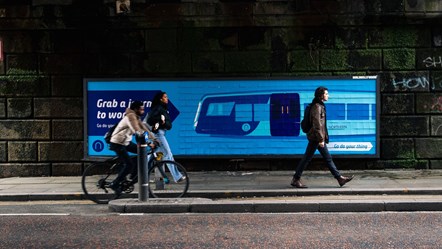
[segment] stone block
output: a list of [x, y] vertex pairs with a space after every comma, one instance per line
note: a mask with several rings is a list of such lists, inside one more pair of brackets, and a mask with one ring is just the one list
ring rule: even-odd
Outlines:
[[289, 71], [293, 72], [296, 71], [318, 71], [319, 69], [319, 52], [317, 51], [308, 51], [302, 50], [300, 51], [293, 51], [289, 53]]
[[186, 52], [178, 52], [176, 53], [150, 53], [148, 57], [144, 61], [144, 68], [143, 68], [145, 72], [156, 73], [176, 73], [191, 72], [191, 54]]
[[127, 54], [117, 53], [113, 54], [109, 53], [110, 54], [104, 54], [99, 56], [99, 71], [104, 74], [109, 75], [114, 75], [129, 74], [131, 71], [132, 66], [131, 65], [131, 56]]
[[10, 74], [23, 74], [36, 75], [38, 71], [38, 63], [37, 65], [38, 60], [36, 55], [30, 54], [32, 55], [26, 54], [19, 54], [17, 55], [11, 55], [7, 56], [8, 61], [7, 68], [7, 73]]
[[428, 92], [430, 88], [430, 79], [428, 71], [415, 71], [411, 72], [395, 72], [381, 73], [379, 74], [380, 88], [381, 92]]
[[35, 98], [34, 101], [34, 116], [37, 118], [63, 118], [67, 117], [72, 118], [76, 118], [83, 117], [83, 102], [81, 98]]
[[368, 43], [368, 30], [361, 28], [344, 28], [342, 29], [338, 29], [337, 32], [335, 40], [336, 38], [335, 44], [336, 42], [336, 47], [341, 48], [356, 49], [367, 48], [369, 44]]
[[426, 160], [416, 160], [412, 159], [414, 160], [379, 160], [374, 162], [369, 165], [369, 169], [429, 169], [429, 162]]
[[426, 11], [429, 12], [438, 12], [442, 11], [442, 4], [440, 0], [426, 0], [425, 3]]
[[10, 75], [6, 76], [0, 76], [0, 93], [2, 93], [2, 96], [9, 97], [42, 97], [50, 95], [50, 83], [49, 79], [44, 77], [31, 75]]
[[9, 163], [5, 164], [0, 164], [0, 177], [29, 177], [36, 176], [34, 177], [43, 176], [50, 176], [50, 164], [48, 163]]
[[8, 118], [31, 118], [32, 116], [32, 99], [30, 98], [9, 98], [8, 100], [8, 104], [7, 108]]
[[416, 69], [419, 70], [438, 70], [442, 69], [442, 48], [437, 48], [435, 49], [416, 49]]
[[404, 1], [402, 0], [382, 0], [380, 1], [382, 8], [382, 12], [385, 13], [395, 13], [402, 14], [404, 10]]
[[382, 116], [380, 126], [381, 136], [429, 136], [429, 117], [423, 116]]
[[57, 30], [50, 33], [50, 39], [52, 43], [53, 51], [56, 53], [64, 52], [69, 53], [85, 53], [83, 44], [84, 40], [82, 31], [76, 30]]
[[[188, 29], [184, 29], [181, 35], [179, 36], [183, 36], [179, 44], [178, 42], [178, 50], [203, 51], [222, 51], [224, 47], [225, 49], [234, 48], [238, 48], [238, 32], [236, 29], [210, 28], [190, 28]], [[149, 39], [149, 32], [147, 35], [147, 39]]]
[[385, 26], [381, 28], [375, 28], [370, 31], [369, 36], [369, 46], [373, 48], [383, 47], [384, 48], [390, 48], [425, 47], [429, 47], [431, 43], [430, 39], [431, 35], [431, 30], [419, 27], [407, 26]]
[[75, 76], [53, 76], [52, 79], [52, 96], [57, 97], [83, 97], [83, 80], [81, 77]]
[[381, 61], [382, 55], [380, 50], [322, 50], [320, 58], [320, 65], [322, 70], [348, 70], [352, 71], [359, 70], [379, 70], [381, 67]]
[[50, 121], [46, 120], [0, 120], [0, 139], [5, 140], [9, 140], [42, 139], [46, 140], [50, 139]]
[[80, 163], [52, 163], [52, 176], [81, 176], [82, 174], [82, 164]]
[[80, 161], [83, 157], [83, 142], [73, 141], [71, 142], [40, 142], [38, 145], [38, 155], [39, 161], [46, 162], [44, 161], [54, 162]]
[[430, 168], [433, 169], [442, 169], [442, 160], [430, 160]]
[[239, 50], [268, 50], [272, 47], [271, 40], [272, 42], [271, 33], [271, 29], [264, 27], [248, 27], [239, 29]]
[[272, 48], [273, 50], [277, 49], [281, 50], [282, 49], [294, 50], [301, 49], [318, 52], [321, 49], [330, 49], [334, 47], [335, 41], [335, 30], [331, 29], [324, 28], [318, 27], [309, 27], [308, 29], [285, 27], [287, 28], [274, 28], [272, 31]]
[[88, 74], [97, 74], [99, 62], [97, 56], [90, 54], [59, 54], [51, 53], [49, 54], [44, 54], [39, 57], [40, 72], [44, 74], [69, 74], [67, 75], [77, 74], [81, 75]]
[[163, 29], [159, 28], [161, 29], [151, 29], [146, 31], [146, 37], [145, 35], [146, 45], [146, 50], [150, 52], [165, 51], [174, 51], [178, 48], [177, 41], [177, 30], [175, 29]]
[[413, 159], [415, 158], [414, 147], [414, 140], [410, 138], [405, 138], [389, 139], [385, 138], [381, 140], [381, 158], [384, 159]]
[[0, 98], [0, 118], [2, 118], [6, 117], [6, 109], [5, 100], [7, 99], [3, 98]]
[[54, 140], [82, 140], [83, 138], [83, 124], [82, 120], [53, 120], [52, 123], [52, 136]]
[[416, 112], [420, 114], [423, 113], [433, 113], [438, 114], [442, 113], [442, 93], [433, 93], [435, 94], [427, 93], [416, 94]]
[[414, 69], [415, 67], [415, 50], [413, 49], [385, 49], [383, 53], [384, 53], [383, 60], [384, 69], [393, 70], [405, 70]]
[[[145, 35], [144, 30], [140, 29], [133, 29], [133, 27], [124, 28], [104, 29], [88, 29], [84, 30], [84, 37], [87, 37], [87, 39], [83, 39], [83, 42], [87, 51], [94, 52], [106, 52], [110, 53], [114, 52], [122, 52], [126, 53], [131, 52], [143, 52], [145, 45]], [[61, 54], [56, 56], [62, 56]], [[73, 59], [78, 59], [74, 57]]]
[[442, 116], [432, 116], [430, 121], [431, 131], [431, 136], [442, 136]]
[[416, 157], [420, 159], [421, 158], [435, 159], [440, 158], [441, 154], [441, 152], [440, 148], [442, 148], [442, 138], [416, 138], [415, 142], [416, 144]]
[[32, 6], [49, 5], [72, 5], [72, 0], [33, 0], [32, 4], [34, 5]]
[[382, 110], [382, 114], [412, 114], [416, 111], [414, 109], [415, 104], [414, 99], [414, 94], [407, 94], [404, 93], [400, 94], [383, 94], [382, 97], [382, 102], [381, 106]]
[[431, 71], [431, 90], [438, 91], [442, 91], [442, 72], [440, 71]]
[[7, 142], [0, 142], [0, 162], [6, 162], [7, 160]]
[[8, 142], [8, 161], [11, 162], [16, 162], [29, 161], [27, 162], [37, 161], [37, 142], [24, 142], [19, 141], [15, 142]]
[[438, 48], [442, 47], [442, 28], [439, 26], [435, 27], [434, 27], [432, 31], [432, 43], [434, 47]]
[[271, 68], [270, 62], [271, 60], [271, 54], [268, 52], [229, 52], [225, 54], [225, 62], [226, 72], [229, 73], [236, 72], [240, 73], [251, 72], [269, 72]]
[[215, 73], [224, 71], [224, 57], [223, 53], [219, 52], [208, 52], [204, 53], [201, 52], [193, 54], [192, 61], [192, 71], [195, 72]]
[[405, 12], [424, 12], [425, 10], [425, 0], [408, 0], [403, 2], [405, 2]]

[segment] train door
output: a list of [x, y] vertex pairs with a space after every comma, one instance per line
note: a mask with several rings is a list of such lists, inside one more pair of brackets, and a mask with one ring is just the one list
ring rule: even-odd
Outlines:
[[299, 136], [300, 130], [300, 102], [298, 93], [279, 93], [277, 94], [271, 94], [270, 101], [270, 131], [272, 136]]

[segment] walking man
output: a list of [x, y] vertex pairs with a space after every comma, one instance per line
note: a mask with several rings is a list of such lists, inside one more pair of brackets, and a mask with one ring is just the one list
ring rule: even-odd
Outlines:
[[353, 176], [347, 177], [341, 175], [334, 163], [326, 145], [329, 141], [329, 139], [326, 121], [326, 109], [324, 104], [329, 98], [328, 88], [322, 86], [315, 89], [315, 96], [311, 104], [310, 113], [310, 121], [312, 125], [311, 129], [307, 133], [308, 144], [305, 152], [297, 167], [291, 183], [292, 186], [298, 188], [308, 188], [300, 181], [303, 171], [312, 159], [316, 150], [320, 152], [328, 167], [333, 176], [337, 179], [338, 183], [341, 187], [353, 179]]

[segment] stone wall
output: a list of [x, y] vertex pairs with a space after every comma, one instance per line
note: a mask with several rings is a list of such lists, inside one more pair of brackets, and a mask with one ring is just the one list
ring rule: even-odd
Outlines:
[[[115, 0], [82, 1], [72, 0], [16, 0], [0, 2], [0, 176], [79, 175], [83, 169], [83, 78], [98, 77], [106, 78], [199, 77], [248, 77], [354, 75], [380, 75], [381, 101], [381, 158], [377, 160], [354, 159], [350, 160], [337, 160], [341, 168], [363, 168], [370, 169], [401, 168], [442, 169], [442, 27], [442, 3], [438, 0], [193, 0], [131, 0], [131, 13], [116, 15]], [[290, 169], [297, 163], [292, 160], [267, 160], [261, 159], [247, 164], [249, 168]], [[223, 168], [218, 161], [204, 162], [191, 160], [186, 163], [189, 168]]]

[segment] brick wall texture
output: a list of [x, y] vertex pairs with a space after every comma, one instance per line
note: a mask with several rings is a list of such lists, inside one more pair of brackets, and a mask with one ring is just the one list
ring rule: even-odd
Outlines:
[[[442, 2], [438, 0], [203, 0], [131, 0], [130, 13], [117, 14], [115, 0], [82, 1], [78, 0], [17, 0], [0, 2], [0, 177], [55, 175], [79, 175], [83, 169], [83, 82], [84, 78], [224, 77], [284, 77], [355, 75], [379, 75], [381, 92], [380, 143], [380, 159], [336, 159], [340, 169], [374, 169], [397, 168], [442, 169], [442, 10]], [[243, 167], [273, 169], [294, 169], [298, 159], [262, 159], [243, 163]], [[189, 160], [185, 164], [190, 169], [223, 169], [219, 160], [205, 161]]]

